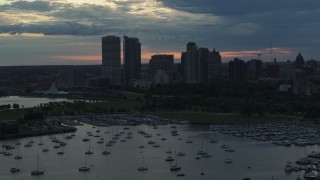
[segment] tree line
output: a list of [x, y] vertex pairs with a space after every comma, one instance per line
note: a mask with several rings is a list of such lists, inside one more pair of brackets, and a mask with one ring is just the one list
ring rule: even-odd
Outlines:
[[20, 105], [15, 103], [11, 106], [11, 104], [0, 105], [0, 110], [3, 110], [1, 111], [6, 110], [10, 110], [11, 108], [16, 109], [20, 108]]
[[223, 113], [239, 113], [245, 116], [251, 116], [252, 114], [256, 114], [262, 116], [266, 113], [275, 114], [302, 115], [309, 118], [316, 118], [320, 117], [320, 94], [315, 94], [311, 96], [296, 95], [291, 92], [281, 93], [278, 89], [280, 84], [260, 83], [243, 83], [220, 82], [208, 85], [194, 84], [186, 84], [155, 86], [145, 91], [145, 102], [141, 110], [155, 110], [160, 109], [176, 111], [179, 110], [188, 110]]

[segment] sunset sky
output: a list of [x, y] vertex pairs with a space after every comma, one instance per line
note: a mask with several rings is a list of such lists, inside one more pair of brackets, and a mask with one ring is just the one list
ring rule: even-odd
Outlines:
[[281, 61], [295, 58], [299, 51], [307, 59], [320, 59], [319, 49], [320, 45], [320, 0], [282, 0], [278, 1], [262, 0], [52, 0], [32, 1], [0, 0], [0, 66], [15, 65], [44, 65], [67, 64], [101, 64], [101, 37], [105, 35], [116, 35], [121, 37], [125, 34], [130, 37], [138, 37], [142, 45], [142, 58], [144, 62], [148, 61], [151, 55], [162, 53], [171, 53], [175, 55], [175, 59], [180, 60], [180, 52], [184, 51], [188, 41], [196, 42], [201, 47], [215, 48], [222, 53], [222, 58], [226, 62], [234, 57], [239, 57], [245, 60], [256, 58], [258, 53], [262, 53], [261, 59], [268, 62], [272, 59], [270, 55], [270, 48], [272, 43], [274, 55]]

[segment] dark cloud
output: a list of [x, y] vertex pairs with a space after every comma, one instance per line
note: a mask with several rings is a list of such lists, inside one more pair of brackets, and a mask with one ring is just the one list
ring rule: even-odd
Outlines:
[[92, 25], [87, 25], [74, 22], [44, 22], [40, 24], [26, 24], [4, 25], [0, 25], [0, 33], [20, 34], [25, 33], [37, 33], [47, 35], [80, 35], [84, 36], [93, 35], [101, 35], [107, 32], [109, 30], [105, 27], [98, 26]]
[[55, 4], [51, 4], [50, 2], [46, 1], [35, 1], [31, 2], [25, 1], [15, 1], [17, 2], [13, 2], [9, 5], [4, 5], [1, 7], [0, 8], [3, 9], [13, 9], [28, 10], [44, 12], [53, 10], [55, 8]]
[[[200, 29], [199, 32], [207, 32], [206, 37], [200, 36], [201, 41], [205, 44], [209, 44], [213, 42], [219, 42], [219, 46], [224, 48], [241, 49], [251, 49], [265, 47], [272, 42], [278, 46], [293, 48], [303, 48], [315, 47], [320, 41], [320, 26], [317, 19], [320, 19], [320, 1], [316, 0], [305, 1], [297, 0], [283, 0], [279, 1], [261, 0], [201, 0], [156, 0], [163, 3], [166, 6], [178, 10], [192, 13], [201, 14], [205, 13], [220, 17], [224, 20], [218, 25], [207, 26], [207, 30]], [[204, 29], [206, 25], [202, 25]]]
[[[165, 7], [145, 9], [151, 4], [146, 0], [108, 0], [115, 4], [116, 8], [101, 5], [87, 4], [72, 4], [59, 1], [47, 1], [19, 1], [6, 5], [0, 6], [0, 13], [8, 10], [10, 15], [21, 12], [29, 11], [49, 18], [34, 22], [16, 21], [25, 23], [1, 23], [8, 22], [0, 17], [0, 33], [20, 34], [25, 33], [39, 33], [47, 35], [72, 35], [79, 39], [85, 36], [92, 36], [96, 42], [100, 42], [100, 36], [108, 34], [121, 36], [125, 34], [137, 37], [141, 40], [143, 46], [149, 50], [157, 52], [166, 51], [185, 51], [185, 44], [189, 41], [194, 41], [201, 47], [216, 48], [223, 51], [257, 50], [269, 47], [271, 42], [277, 47], [283, 47], [299, 51], [303, 49], [315, 57], [317, 53], [317, 48], [320, 42], [320, 26], [318, 22], [320, 15], [320, 0], [282, 0], [278, 1], [262, 0], [156, 0]], [[169, 10], [161, 12], [161, 8]], [[139, 12], [148, 12], [144, 14]]]
[[305, 10], [307, 11], [319, 9], [320, 5], [320, 1], [316, 0], [310, 0], [306, 1], [300, 0], [281, 0], [279, 1], [261, 0], [204, 0], [156, 0], [162, 2], [165, 6], [184, 11], [195, 13], [209, 13], [214, 15], [223, 16], [242, 16], [250, 14], [258, 14], [271, 13], [281, 11], [298, 11]]

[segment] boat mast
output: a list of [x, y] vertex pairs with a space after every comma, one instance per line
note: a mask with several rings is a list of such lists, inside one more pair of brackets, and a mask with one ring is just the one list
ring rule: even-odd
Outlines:
[[37, 171], [39, 171], [39, 154], [37, 154]]
[[175, 151], [175, 156], [176, 162], [175, 166], [177, 167], [177, 159], [178, 161], [176, 150]]
[[85, 156], [85, 169], [86, 167], [86, 154]]

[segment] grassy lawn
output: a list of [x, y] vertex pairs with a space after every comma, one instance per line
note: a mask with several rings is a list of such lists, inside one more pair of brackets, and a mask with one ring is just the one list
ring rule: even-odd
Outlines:
[[[211, 123], [247, 123], [270, 122], [278, 122], [284, 120], [292, 120], [300, 117], [295, 117], [283, 115], [274, 115], [266, 114], [262, 116], [253, 115], [249, 117], [245, 117], [239, 114], [235, 113], [229, 113], [225, 114], [219, 113], [199, 112], [191, 110], [190, 111], [168, 112], [163, 109], [159, 109], [155, 112], [151, 112], [165, 117], [172, 118], [180, 120], [186, 120], [192, 123], [210, 124]], [[88, 112], [92, 113], [97, 112], [110, 112], [111, 107], [115, 113], [119, 110], [124, 109], [128, 110], [131, 112], [138, 112], [143, 104], [142, 100], [137, 100], [134, 96], [125, 100], [123, 99], [111, 100], [103, 102], [88, 103], [67, 105], [53, 105], [51, 109], [47, 112], [55, 113], [60, 114], [58, 113], [64, 112], [64, 114], [71, 114], [75, 112], [80, 112], [84, 113]], [[4, 120], [17, 119], [22, 117], [26, 109], [21, 109], [17, 110], [5, 111], [0, 112], [0, 120]], [[29, 108], [35, 111], [42, 109], [40, 108]]]
[[101, 102], [89, 104], [88, 103], [88, 107], [97, 108], [95, 107], [112, 108], [116, 109], [120, 108], [123, 108], [133, 110], [142, 105], [138, 102], [134, 100], [126, 100], [128, 101], [122, 100], [118, 100], [116, 101], [111, 101]]
[[3, 120], [14, 120], [22, 117], [22, 113], [21, 110], [12, 110], [10, 111], [1, 111], [0, 114], [0, 121]]
[[[57, 113], [63, 112], [66, 114], [71, 114], [75, 112], [84, 112], [82, 113], [90, 112], [90, 113], [99, 111], [100, 112], [110, 112], [111, 107], [116, 113], [119, 110], [128, 110], [132, 112], [138, 111], [142, 104], [142, 102], [138, 101], [134, 98], [131, 98], [127, 100], [111, 100], [103, 102], [87, 103], [80, 104], [76, 105], [55, 105], [51, 106], [49, 112], [56, 114]], [[16, 109], [18, 110], [1, 111], [0, 114], [0, 120], [8, 120], [17, 119], [23, 117], [23, 115], [27, 110], [27, 109]], [[38, 108], [28, 108], [29, 111], [30, 110], [37, 111], [41, 111], [41, 108], [37, 107]]]
[[277, 122], [281, 120], [287, 120], [288, 118], [292, 118], [292, 117], [280, 115], [265, 115], [261, 117], [259, 116], [254, 115], [250, 117], [243, 117], [242, 115], [238, 114], [232, 114], [234, 113], [226, 114], [213, 113], [199, 112], [170, 112], [166, 113], [159, 113], [162, 115], [166, 117], [179, 119], [180, 120], [186, 120], [190, 122], [191, 123], [200, 123], [204, 124], [217, 123], [247, 123], [268, 122]]

